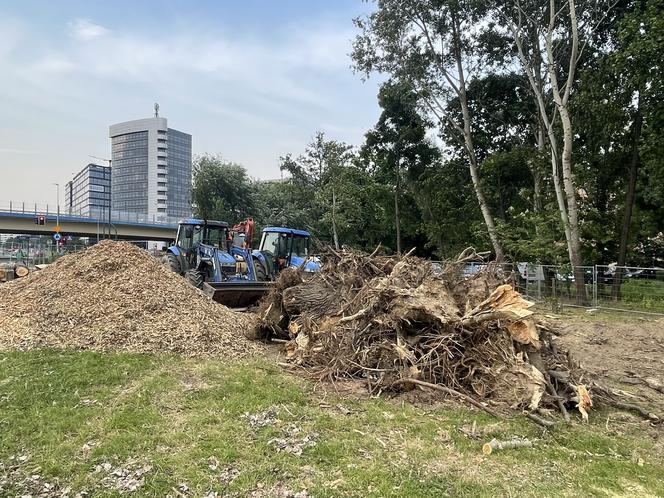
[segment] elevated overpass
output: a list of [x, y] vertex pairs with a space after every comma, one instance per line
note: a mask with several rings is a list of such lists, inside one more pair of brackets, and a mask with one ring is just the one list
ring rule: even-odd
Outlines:
[[[0, 233], [51, 236], [55, 233], [57, 214], [52, 209], [31, 205], [11, 203], [7, 209], [7, 205], [0, 205]], [[171, 219], [165, 221], [142, 218], [132, 213], [113, 212], [111, 219], [111, 237], [123, 240], [158, 241], [168, 242], [175, 239], [177, 228], [177, 220]], [[65, 214], [59, 215], [60, 233], [67, 236], [103, 238], [105, 233], [108, 238], [108, 221], [99, 217]], [[44, 225], [35, 224], [35, 217], [44, 216]]]

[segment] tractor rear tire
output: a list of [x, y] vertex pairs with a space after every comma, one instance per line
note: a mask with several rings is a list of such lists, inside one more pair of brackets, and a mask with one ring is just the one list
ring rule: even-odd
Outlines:
[[168, 268], [172, 271], [180, 275], [183, 273], [181, 264], [179, 259], [174, 253], [168, 253], [161, 257], [161, 262]]
[[194, 269], [190, 269], [190, 270], [186, 272], [185, 277], [193, 286], [202, 290], [204, 281], [203, 273], [199, 271]]
[[265, 268], [263, 264], [261, 263], [259, 259], [255, 258], [254, 259], [254, 264], [255, 276], [257, 281], [267, 281], [268, 279], [267, 273]]

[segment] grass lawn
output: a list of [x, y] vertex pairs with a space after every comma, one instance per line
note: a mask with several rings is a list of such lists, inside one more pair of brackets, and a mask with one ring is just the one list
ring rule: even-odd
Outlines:
[[[359, 496], [406, 496], [410, 497], [475, 496], [664, 496], [664, 449], [651, 430], [624, 413], [593, 413], [589, 424], [574, 423], [547, 433], [521, 417], [500, 421], [470, 409], [416, 407], [396, 400], [344, 398], [280, 370], [264, 358], [238, 363], [214, 359], [187, 359], [165, 356], [38, 351], [0, 354], [0, 496], [38, 495], [38, 490], [49, 484], [55, 497], [85, 491], [88, 496], [248, 496]], [[480, 447], [492, 438], [507, 439], [517, 434], [535, 440], [535, 447], [503, 451], [484, 457]]]

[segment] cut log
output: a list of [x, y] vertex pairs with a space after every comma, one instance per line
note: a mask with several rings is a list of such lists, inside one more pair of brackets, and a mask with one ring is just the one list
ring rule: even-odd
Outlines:
[[485, 455], [489, 455], [495, 451], [507, 449], [521, 448], [525, 447], [530, 448], [534, 446], [531, 440], [525, 439], [514, 439], [507, 441], [499, 441], [494, 438], [490, 442], [483, 444], [482, 450]]
[[28, 267], [21, 265], [17, 265], [15, 269], [15, 274], [17, 278], [22, 278], [26, 276], [30, 273]]

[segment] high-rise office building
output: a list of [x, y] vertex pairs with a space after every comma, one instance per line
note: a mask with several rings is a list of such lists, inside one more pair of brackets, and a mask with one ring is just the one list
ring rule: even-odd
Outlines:
[[112, 207], [114, 211], [128, 212], [146, 215], [147, 219], [162, 220], [166, 218], [187, 217], [192, 215], [191, 198], [191, 180], [192, 158], [191, 135], [167, 127], [167, 119], [160, 117], [155, 112], [155, 117], [110, 125], [109, 134], [112, 144]]
[[65, 186], [65, 202], [64, 213], [67, 214], [105, 218], [108, 211], [111, 197], [111, 167], [105, 166], [90, 163], [87, 165], [70, 181]]

